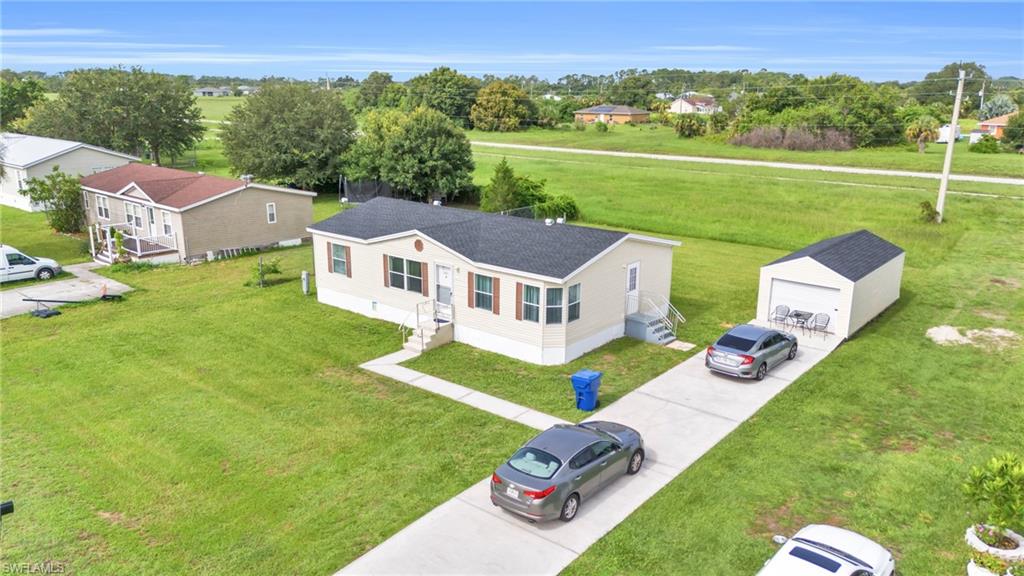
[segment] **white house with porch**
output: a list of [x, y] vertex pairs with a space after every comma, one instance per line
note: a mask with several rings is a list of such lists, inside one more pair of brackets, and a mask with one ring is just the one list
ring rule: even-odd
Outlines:
[[406, 347], [418, 352], [453, 340], [537, 364], [562, 364], [625, 334], [661, 344], [671, 342], [684, 319], [669, 301], [674, 241], [624, 232], [513, 217], [386, 198], [376, 198], [311, 226], [318, 298], [323, 303], [398, 324], [409, 336]]

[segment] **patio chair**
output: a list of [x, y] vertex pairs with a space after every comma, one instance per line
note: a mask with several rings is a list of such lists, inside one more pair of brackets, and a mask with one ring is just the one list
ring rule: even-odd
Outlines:
[[821, 332], [824, 338], [827, 333], [827, 329], [830, 322], [830, 316], [826, 313], [816, 313], [807, 324], [807, 327], [813, 332]]
[[788, 326], [789, 322], [790, 307], [785, 305], [777, 305], [769, 318], [770, 324], [781, 324], [784, 329]]

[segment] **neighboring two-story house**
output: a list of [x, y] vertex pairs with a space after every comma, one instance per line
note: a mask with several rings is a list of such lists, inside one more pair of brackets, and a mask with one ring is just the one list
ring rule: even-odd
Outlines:
[[674, 241], [604, 229], [513, 217], [386, 198], [376, 198], [311, 226], [318, 298], [323, 303], [406, 326], [414, 333], [405, 346], [418, 351], [452, 340], [539, 364], [563, 364], [609, 341], [627, 334], [653, 342], [668, 343], [682, 319], [669, 302]]
[[247, 179], [233, 179], [155, 166], [133, 163], [81, 178], [93, 257], [98, 261], [109, 262], [116, 255], [115, 238], [120, 231], [123, 249], [130, 258], [161, 262], [184, 262], [215, 258], [241, 249], [297, 244], [310, 235], [305, 231], [312, 221], [312, 203], [316, 193], [257, 183]]

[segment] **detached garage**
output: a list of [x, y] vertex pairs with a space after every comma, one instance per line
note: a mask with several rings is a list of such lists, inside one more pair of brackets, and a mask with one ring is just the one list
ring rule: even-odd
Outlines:
[[887, 308], [898, 299], [905, 256], [904, 250], [866, 230], [861, 230], [821, 241], [779, 259], [761, 268], [757, 312], [758, 320], [769, 321], [777, 306], [786, 306], [791, 310], [813, 314], [824, 313], [830, 315], [827, 331], [845, 339]]

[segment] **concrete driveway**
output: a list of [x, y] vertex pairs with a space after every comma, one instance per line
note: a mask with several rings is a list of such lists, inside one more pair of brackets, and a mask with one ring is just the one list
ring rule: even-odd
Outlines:
[[801, 337], [798, 357], [774, 369], [764, 381], [740, 381], [710, 373], [704, 366], [704, 352], [699, 353], [587, 418], [587, 420], [611, 420], [634, 427], [642, 433], [647, 447], [647, 463], [638, 475], [619, 479], [590, 500], [583, 502], [575, 521], [532, 524], [490, 505], [488, 477], [431, 511], [343, 569], [339, 574], [502, 574], [517, 575], [556, 574], [775, 396], [827, 355], [840, 343], [835, 339]]
[[[122, 294], [131, 290], [129, 286], [94, 273], [92, 270], [104, 265], [94, 262], [64, 266], [63, 270], [73, 274], [76, 278], [29, 285], [0, 291], [0, 318], [6, 318], [26, 313], [37, 308], [37, 303], [23, 301], [24, 298], [82, 301], [97, 299], [102, 293], [105, 285], [107, 294]], [[47, 304], [52, 308], [61, 304]]]

